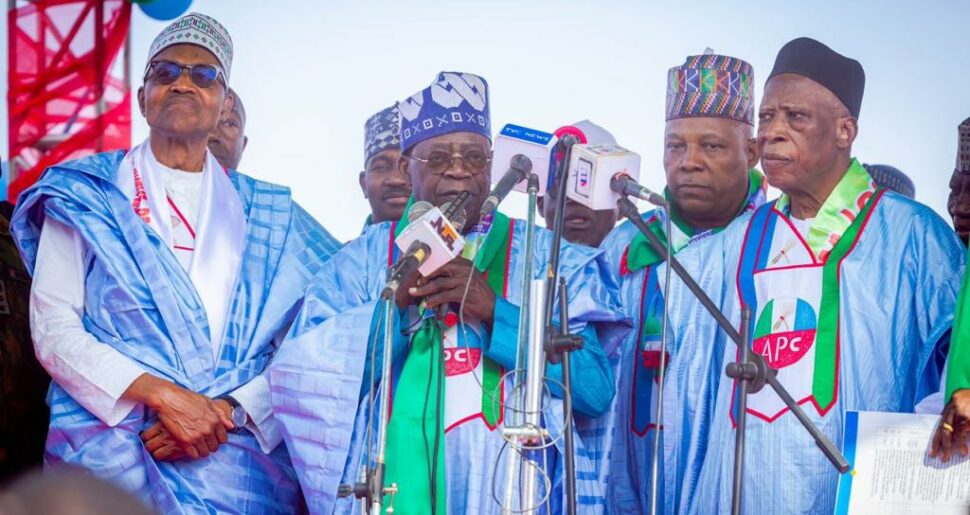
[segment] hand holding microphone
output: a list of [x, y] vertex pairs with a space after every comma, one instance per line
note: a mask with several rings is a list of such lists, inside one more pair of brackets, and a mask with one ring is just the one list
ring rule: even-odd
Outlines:
[[424, 201], [416, 202], [408, 212], [408, 225], [396, 239], [396, 246], [404, 252], [392, 269], [386, 285], [381, 294], [382, 298], [387, 299], [394, 295], [400, 308], [411, 303], [407, 293], [408, 287], [401, 289], [401, 285], [410, 286], [416, 283], [415, 271], [426, 277], [443, 266], [460, 254], [465, 242], [460, 233], [466, 220], [464, 205], [470, 196], [467, 192], [462, 192], [454, 201], [446, 204], [439, 209]]

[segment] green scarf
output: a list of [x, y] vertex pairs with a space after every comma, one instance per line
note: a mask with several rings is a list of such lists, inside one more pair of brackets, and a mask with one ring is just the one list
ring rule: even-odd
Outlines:
[[[660, 254], [653, 248], [646, 236], [638, 232], [631, 241], [624, 256], [624, 263], [621, 267], [621, 272], [625, 274], [647, 267], [662, 261]], [[699, 232], [689, 225], [678, 213], [676, 209], [671, 209], [671, 225], [672, 233], [670, 241], [671, 249], [675, 254], [684, 248], [695, 238], [720, 232], [724, 228], [717, 228]], [[746, 201], [740, 210], [739, 214], [756, 208], [765, 202], [766, 189], [764, 175], [755, 168], [748, 171], [749, 181], [749, 187]], [[648, 221], [649, 228], [663, 245], [667, 243], [662, 212], [658, 209], [657, 214]], [[669, 190], [665, 188], [664, 193], [665, 198], [670, 201], [672, 196]]]
[[970, 388], [970, 297], [968, 297], [968, 288], [970, 288], [970, 273], [964, 273], [961, 289], [958, 296], [950, 342], [947, 371], [945, 382], [945, 402], [948, 404], [955, 390]]
[[[447, 514], [444, 448], [443, 406], [436, 403], [438, 384], [443, 385], [442, 346], [443, 323], [432, 316], [424, 318], [420, 328], [414, 335], [397, 384], [387, 436], [386, 484], [397, 483], [398, 493], [395, 497], [395, 511], [406, 515], [431, 513], [432, 487], [435, 492], [435, 509], [439, 515]], [[507, 271], [507, 251], [511, 235], [511, 220], [502, 213], [496, 211], [490, 229], [475, 258], [474, 268], [486, 274], [486, 281], [497, 296], [504, 296]], [[487, 357], [483, 364], [483, 382], [482, 411], [488, 425], [497, 425], [501, 415], [501, 404], [492, 399], [501, 379], [501, 368]], [[404, 209], [405, 216], [396, 224], [395, 237], [408, 225], [406, 215], [413, 201], [413, 196]], [[439, 442], [437, 455], [432, 457], [436, 436]], [[436, 464], [436, 471], [432, 475], [432, 458]], [[385, 496], [385, 507], [390, 500]]]
[[[875, 183], [857, 159], [853, 158], [849, 168], [836, 187], [823, 204], [809, 228], [807, 242], [809, 247], [821, 261], [825, 261], [826, 257], [848, 228], [855, 220], [864, 206], [876, 190]], [[787, 215], [790, 210], [790, 197], [783, 193], [777, 201], [776, 208]]]
[[[857, 160], [853, 159], [847, 172], [827, 198], [810, 226], [806, 243], [819, 260], [824, 262], [822, 288], [816, 335], [815, 376], [813, 383], [813, 396], [823, 410], [828, 409], [835, 400], [836, 379], [835, 375], [837, 359], [841, 291], [840, 287], [839, 268], [842, 260], [852, 248], [877, 197], [875, 183]], [[790, 198], [784, 194], [776, 202], [776, 209], [789, 216], [790, 210]]]

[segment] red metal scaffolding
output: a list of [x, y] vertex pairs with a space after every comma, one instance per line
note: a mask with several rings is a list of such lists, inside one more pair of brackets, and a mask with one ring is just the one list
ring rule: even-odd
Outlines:
[[130, 148], [131, 135], [130, 87], [127, 45], [132, 5], [128, 0], [34, 0], [27, 2], [10, 0], [8, 14], [8, 77], [9, 140], [11, 179], [7, 196], [13, 203], [21, 191], [33, 183], [46, 168], [63, 161], [102, 151]]

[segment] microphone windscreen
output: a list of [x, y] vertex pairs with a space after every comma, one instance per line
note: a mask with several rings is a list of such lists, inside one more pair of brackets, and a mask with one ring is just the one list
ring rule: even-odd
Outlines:
[[408, 212], [408, 219], [409, 223], [413, 223], [420, 218], [434, 207], [432, 204], [426, 201], [419, 201], [414, 203], [411, 207]]

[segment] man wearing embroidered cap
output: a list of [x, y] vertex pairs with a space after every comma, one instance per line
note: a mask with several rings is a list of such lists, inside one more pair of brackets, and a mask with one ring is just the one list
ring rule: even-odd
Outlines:
[[48, 465], [67, 463], [84, 467], [136, 493], [162, 513], [192, 512], [291, 513], [300, 501], [295, 475], [271, 412], [265, 369], [273, 354], [275, 338], [288, 326], [308, 280], [339, 244], [291, 200], [289, 190], [224, 169], [205, 147], [222, 110], [233, 107], [227, 94], [233, 47], [226, 29], [211, 18], [193, 12], [170, 25], [153, 41], [137, 101], [151, 131], [148, 139], [128, 152], [105, 153], [52, 167], [21, 197], [13, 221], [13, 234], [35, 281], [31, 294], [31, 329], [38, 357], [54, 379], [49, 396], [51, 418], [45, 460]]
[[[608, 456], [599, 470], [603, 481], [608, 485], [608, 513], [645, 513], [650, 511], [654, 441], [662, 430], [664, 444], [676, 458], [664, 455], [658, 470], [658, 512], [676, 512], [680, 505], [678, 484], [690, 481], [689, 462], [678, 455], [690, 439], [697, 440], [702, 429], [692, 418], [705, 382], [692, 373], [692, 365], [712, 358], [702, 343], [686, 340], [681, 348], [671, 337], [667, 346], [665, 388], [667, 407], [661, 425], [657, 420], [662, 323], [665, 314], [662, 293], [665, 267], [659, 255], [629, 221], [616, 228], [603, 243], [618, 280], [625, 314], [634, 320], [634, 330], [611, 358], [617, 378], [617, 395], [609, 415], [592, 423], [606, 428], [595, 432], [603, 436], [590, 442], [597, 455]], [[765, 199], [764, 176], [753, 168], [757, 161], [757, 148], [753, 137], [754, 77], [751, 65], [737, 58], [709, 53], [688, 57], [683, 65], [669, 69], [663, 163], [668, 184], [664, 194], [671, 206], [671, 235], [667, 235], [663, 210], [653, 210], [642, 215], [661, 241], [669, 240], [674, 253], [690, 247], [704, 247], [704, 242], [739, 216], [761, 205]], [[681, 282], [676, 278], [671, 286], [673, 296], [683, 295]], [[709, 267], [718, 267], [717, 257], [703, 252]], [[710, 319], [698, 317], [692, 323], [703, 327]]]
[[[512, 379], [502, 374], [514, 368], [522, 278], [525, 272], [525, 224], [497, 212], [482, 219], [479, 212], [489, 190], [490, 132], [487, 85], [482, 77], [460, 72], [442, 72], [431, 86], [400, 103], [402, 155], [397, 166], [412, 178], [414, 200], [441, 206], [463, 191], [472, 194], [465, 210], [465, 252], [426, 278], [406, 277], [396, 299], [393, 408], [388, 427], [387, 484], [397, 483], [394, 509], [401, 513], [496, 514], [502, 511], [491, 494], [504, 492], [506, 466], [501, 458], [505, 442], [501, 432]], [[358, 476], [361, 447], [367, 446], [365, 417], [354, 420], [346, 414], [367, 412], [366, 394], [381, 383], [370, 383], [369, 362], [374, 343], [383, 348], [380, 296], [389, 266], [400, 256], [393, 241], [409, 221], [405, 219], [373, 225], [333, 257], [308, 293], [307, 303], [270, 369], [273, 400], [312, 512], [331, 513], [339, 480], [352, 484]], [[564, 243], [560, 271], [569, 288], [571, 329], [584, 338], [584, 348], [573, 355], [573, 398], [576, 411], [595, 417], [605, 410], [613, 394], [613, 382], [603, 349], [615, 345], [628, 325], [615, 314], [619, 308], [600, 252]], [[577, 456], [579, 502], [583, 509], [602, 503], [601, 486], [590, 479], [591, 465], [579, 442]], [[546, 452], [546, 471], [553, 487], [548, 494], [552, 513], [561, 513], [563, 497], [558, 453], [553, 447]], [[538, 228], [533, 277], [543, 277], [550, 232]], [[562, 419], [559, 399], [549, 400], [545, 421], [555, 429]], [[557, 365], [546, 368], [548, 377], [558, 378], [562, 369]], [[349, 510], [351, 501], [343, 499], [340, 510]], [[327, 426], [326, 433], [309, 429]], [[338, 364], [329, 356], [342, 356]], [[330, 385], [341, 384], [337, 393]]]
[[374, 223], [399, 220], [404, 212], [404, 207], [411, 195], [410, 178], [397, 166], [400, 155], [400, 130], [399, 113], [396, 106], [391, 106], [371, 116], [365, 123], [364, 168], [359, 175], [360, 186], [371, 207], [371, 212], [365, 223], [365, 227]]
[[[811, 421], [839, 447], [847, 410], [912, 412], [919, 401], [940, 388], [941, 353], [947, 342], [966, 251], [946, 223], [931, 209], [894, 192], [879, 188], [852, 154], [866, 79], [861, 64], [810, 38], [799, 38], [783, 46], [768, 79], [759, 111], [758, 146], [768, 183], [782, 190], [781, 197], [737, 221], [703, 247], [705, 257], [718, 256], [718, 267], [699, 266], [691, 249], [683, 253], [686, 268], [694, 271], [713, 299], [731, 321], [738, 324], [742, 304], [751, 307], [752, 351], [762, 356]], [[766, 388], [748, 396], [743, 512], [832, 514], [840, 475], [774, 391]], [[736, 384], [722, 372], [725, 363], [735, 360], [738, 349], [720, 331], [701, 342], [720, 353], [709, 364], [706, 376], [719, 384], [712, 394], [715, 403], [696, 413], [702, 424], [710, 424], [703, 442], [691, 442], [703, 459], [697, 479], [683, 484], [681, 509], [698, 513], [727, 513], [731, 510], [736, 411]], [[677, 332], [683, 324], [672, 321], [676, 340], [696, 339], [696, 334]], [[669, 309], [690, 312], [689, 304], [677, 302]]]

